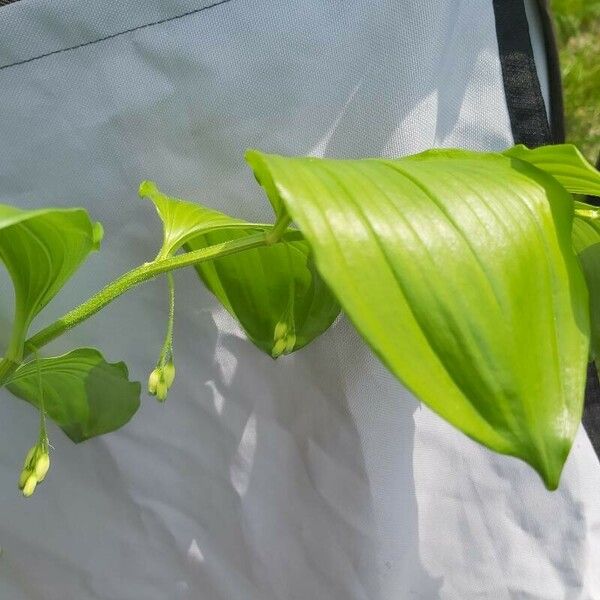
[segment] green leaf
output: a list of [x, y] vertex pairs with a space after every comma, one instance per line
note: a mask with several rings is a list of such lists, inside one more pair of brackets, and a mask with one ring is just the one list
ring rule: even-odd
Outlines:
[[61, 288], [92, 250], [98, 249], [103, 234], [100, 223], [92, 223], [85, 209], [44, 209], [27, 211], [0, 204], [0, 259], [4, 262], [13, 282], [15, 293], [15, 317], [8, 357], [20, 360], [25, 335], [33, 319]]
[[504, 152], [504, 155], [516, 158], [525, 161], [550, 174], [567, 190], [572, 193], [600, 196], [600, 174], [585, 158], [576, 147], [570, 144], [544, 146], [531, 150], [523, 145], [518, 145]]
[[573, 247], [580, 261], [589, 292], [591, 332], [591, 357], [596, 360], [600, 359], [600, 210], [596, 207], [579, 202], [575, 203], [577, 209], [595, 217], [587, 218], [576, 215], [573, 224]]
[[20, 366], [7, 382], [7, 388], [15, 395], [38, 407], [40, 400], [38, 370], [40, 368], [45, 407], [47, 416], [60, 426], [71, 440], [77, 443], [115, 430], [126, 424], [138, 409], [140, 401], [140, 383], [129, 381], [127, 366], [122, 362], [108, 364], [98, 350], [91, 348], [80, 348], [59, 356], [31, 361]]
[[[233, 316], [237, 318], [251, 340], [264, 351], [275, 356], [302, 348], [328, 328], [339, 313], [339, 305], [315, 270], [308, 244], [302, 240], [262, 247], [196, 265], [196, 270], [203, 282]], [[146, 181], [140, 185], [140, 195], [149, 198], [155, 205], [164, 227], [164, 242], [158, 257], [170, 256], [182, 246], [189, 251], [271, 230], [273, 225], [246, 222], [191, 202], [167, 196], [159, 191], [154, 183]]]
[[[198, 264], [195, 268], [204, 283], [232, 315], [238, 319], [250, 339], [265, 352], [275, 356], [300, 349], [324, 332], [334, 321], [340, 310], [339, 304], [316, 271], [308, 245], [304, 240], [247, 250], [241, 253]], [[193, 250], [247, 235], [253, 230], [221, 230], [196, 237], [187, 244], [188, 249]], [[290, 340], [290, 346], [286, 348], [284, 341], [280, 352], [276, 350], [278, 324], [284, 324], [288, 331], [281, 338]]]
[[392, 372], [423, 402], [467, 435], [494, 450], [524, 459], [538, 471], [548, 488], [555, 489], [581, 417], [589, 339], [588, 297], [585, 282], [571, 246], [573, 207], [570, 195], [551, 177], [523, 161], [500, 155], [447, 150], [427, 152], [400, 160], [328, 160], [312, 158], [287, 158], [251, 151], [246, 156], [259, 181], [272, 180], [281, 201], [312, 247], [317, 268], [362, 336]]
[[[236, 229], [250, 224], [198, 204], [167, 196], [160, 192], [155, 183], [150, 181], [143, 181], [139, 187], [139, 195], [152, 201], [163, 224], [163, 233], [164, 237], [163, 244], [157, 258], [163, 258], [172, 255], [190, 239], [206, 231], [212, 231], [222, 229]], [[266, 229], [269, 225], [258, 225], [258, 230]]]

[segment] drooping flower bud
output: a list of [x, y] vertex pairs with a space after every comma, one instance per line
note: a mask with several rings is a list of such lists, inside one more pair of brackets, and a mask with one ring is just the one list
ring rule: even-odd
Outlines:
[[37, 444], [30, 448], [26, 456], [23, 465], [23, 469], [27, 469], [31, 467], [35, 464], [35, 458], [38, 450], [38, 446]]
[[296, 343], [296, 336], [293, 332], [286, 337], [286, 344], [284, 352], [286, 354], [288, 354], [292, 352]]
[[280, 339], [275, 342], [271, 354], [273, 358], [277, 358], [282, 354], [284, 353], [286, 346], [286, 340], [284, 339]]
[[34, 492], [36, 488], [38, 482], [35, 474], [33, 472], [27, 479], [23, 487], [22, 492], [25, 497], [30, 497]]
[[163, 378], [157, 385], [156, 390], [156, 396], [158, 401], [163, 402], [166, 400], [168, 391], [168, 387], [165, 382]]
[[282, 339], [284, 339], [288, 332], [288, 324], [283, 321], [279, 321], [276, 325], [274, 331], [274, 341], [276, 342]]
[[175, 375], [175, 367], [172, 360], [165, 364], [162, 370], [162, 373], [165, 384], [166, 382], [167, 389], [171, 387], [174, 381]]
[[152, 395], [156, 395], [157, 391], [157, 387], [161, 379], [161, 371], [157, 366], [150, 374], [148, 380], [148, 392]]
[[43, 452], [37, 459], [34, 470], [35, 475], [38, 483], [43, 481], [49, 469], [50, 465], [50, 458], [48, 452]]
[[33, 472], [29, 469], [23, 469], [20, 474], [18, 485], [19, 489], [22, 491], [29, 477], [32, 473]]

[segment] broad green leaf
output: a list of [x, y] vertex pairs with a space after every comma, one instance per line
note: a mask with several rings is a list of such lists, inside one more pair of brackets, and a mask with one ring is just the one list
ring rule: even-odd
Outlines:
[[20, 358], [23, 342], [31, 321], [56, 294], [92, 250], [98, 249], [102, 236], [102, 229], [99, 223], [92, 223], [84, 209], [59, 209], [21, 210], [10, 206], [0, 205], [0, 260], [4, 262], [13, 282], [15, 293], [15, 317], [9, 355], [13, 358]]
[[[276, 347], [275, 332], [279, 323], [285, 323], [292, 341], [286, 353], [302, 348], [322, 333], [333, 323], [340, 310], [339, 304], [316, 271], [308, 245], [304, 240], [258, 248], [196, 265], [196, 270], [207, 287], [221, 302], [230, 313], [239, 320], [250, 339], [265, 352], [273, 354]], [[192, 250], [250, 234], [252, 230], [221, 230], [196, 237], [185, 246]]]
[[575, 202], [576, 208], [586, 212], [590, 215], [596, 215], [591, 218], [586, 218], [576, 215], [573, 224], [573, 247], [580, 261], [584, 274], [589, 292], [591, 335], [591, 356], [596, 360], [600, 359], [600, 210], [596, 207], [579, 202]]
[[280, 199], [312, 247], [317, 268], [362, 336], [394, 374], [427, 405], [467, 435], [494, 450], [522, 458], [539, 472], [548, 488], [555, 489], [581, 417], [589, 339], [588, 297], [585, 282], [570, 243], [574, 208], [570, 195], [550, 176], [522, 161], [500, 155], [447, 150], [427, 152], [400, 160], [330, 160], [311, 158], [287, 158], [251, 151], [246, 156], [259, 181], [272, 180]]
[[518, 145], [504, 152], [506, 156], [514, 157], [529, 163], [553, 176], [570, 193], [600, 196], [600, 174], [585, 158], [576, 147], [570, 144], [562, 144], [563, 145], [544, 146], [534, 149], [529, 149], [523, 145]]
[[[251, 250], [197, 265], [196, 270], [203, 282], [233, 316], [237, 318], [251, 340], [264, 351], [274, 356], [301, 348], [328, 328], [339, 313], [339, 305], [315, 270], [306, 241], [295, 241]], [[270, 230], [272, 225], [246, 222], [190, 202], [167, 196], [160, 192], [154, 183], [146, 181], [140, 185], [140, 195], [149, 198], [155, 205], [164, 227], [164, 242], [158, 257], [173, 255], [182, 245], [188, 251]]]
[[20, 366], [8, 381], [7, 386], [12, 393], [37, 407], [40, 401], [38, 367], [41, 371], [41, 378], [46, 412], [49, 417], [62, 428], [71, 440], [77, 443], [116, 430], [128, 422], [139, 407], [140, 383], [129, 381], [127, 367], [123, 362], [115, 363], [107, 363], [98, 350], [91, 348], [80, 348], [59, 356], [34, 360]]

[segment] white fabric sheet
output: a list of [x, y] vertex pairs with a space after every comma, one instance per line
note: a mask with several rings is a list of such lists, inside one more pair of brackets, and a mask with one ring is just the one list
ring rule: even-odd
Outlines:
[[[30, 406], [0, 393], [0, 599], [5, 600], [592, 600], [600, 598], [600, 467], [584, 431], [580, 430], [557, 493], [547, 493], [536, 474], [523, 463], [482, 449], [422, 406], [389, 375], [344, 319], [308, 348], [274, 362], [254, 347], [189, 270], [177, 274], [175, 349], [178, 377], [165, 407], [148, 397], [131, 423], [123, 430], [76, 447], [52, 426], [53, 464], [46, 482], [28, 502], [21, 498], [15, 484], [23, 457], [36, 437], [38, 416]], [[104, 246], [73, 279], [35, 326], [49, 322], [118, 274], [154, 256], [161, 230], [151, 206], [135, 197], [139, 180], [152, 177], [166, 193], [200, 201], [248, 220], [269, 218], [270, 208], [241, 157], [247, 146], [280, 153], [353, 157], [369, 155], [398, 156], [436, 146], [499, 149], [512, 144], [499, 63], [491, 2], [476, 0], [229, 0], [219, 3], [179, 0], [106, 0], [98, 2], [24, 0], [0, 9], [0, 202], [22, 206], [84, 206], [105, 225]], [[97, 345], [110, 360], [127, 360], [133, 377], [144, 381], [158, 354], [165, 325], [167, 299], [164, 281], [153, 282], [130, 293], [47, 349], [57, 353], [79, 345]], [[0, 274], [0, 341], [6, 341], [11, 303], [8, 278]], [[538, 29], [533, 36], [543, 84], [546, 80]]]

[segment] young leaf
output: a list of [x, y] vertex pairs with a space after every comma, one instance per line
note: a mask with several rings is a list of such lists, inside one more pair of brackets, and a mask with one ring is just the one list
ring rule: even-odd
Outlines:
[[[167, 196], [161, 193], [153, 181], [143, 181], [139, 187], [139, 195], [152, 201], [163, 224], [163, 244], [157, 258], [163, 258], [172, 255], [191, 238], [205, 231], [212, 231], [220, 229], [235, 229], [249, 224], [219, 212], [207, 208], [202, 205]], [[258, 230], [265, 229], [267, 225], [258, 225]]]
[[8, 354], [13, 359], [20, 359], [24, 339], [31, 321], [56, 294], [92, 250], [98, 249], [102, 236], [102, 229], [99, 223], [92, 223], [84, 209], [44, 209], [27, 211], [0, 204], [0, 258], [4, 263], [12, 279], [15, 291], [15, 317], [11, 342]]
[[[294, 241], [246, 251], [238, 254], [199, 264], [195, 268], [205, 285], [239, 321], [251, 340], [264, 351], [274, 356], [301, 348], [328, 328], [339, 313], [339, 305], [315, 270], [310, 256], [308, 244], [304, 241]], [[155, 205], [164, 227], [164, 242], [158, 257], [170, 256], [182, 246], [188, 251], [270, 230], [273, 225], [245, 222], [194, 203], [166, 196], [152, 182], [146, 181], [140, 185], [140, 195], [149, 198]]]
[[[120, 428], [128, 422], [139, 407], [140, 383], [129, 381], [127, 367], [123, 362], [115, 363], [107, 363], [98, 350], [91, 348], [80, 348], [60, 356], [39, 359], [45, 406], [47, 416], [60, 426], [71, 440], [77, 443]], [[38, 364], [33, 360], [19, 367], [7, 382], [7, 388], [14, 394], [39, 408], [39, 391]]]
[[585, 158], [574, 145], [568, 144], [544, 146], [529, 150], [525, 145], [518, 145], [504, 152], [504, 155], [528, 162], [536, 167], [550, 174], [567, 190], [572, 193], [600, 196], [600, 174]]
[[589, 292], [591, 336], [591, 350], [592, 358], [596, 360], [600, 359], [600, 213], [599, 208], [576, 201], [575, 206], [580, 210], [587, 210], [591, 215], [595, 213], [599, 216], [591, 219], [575, 216], [573, 226], [573, 247], [580, 261], [584, 274]]
[[312, 158], [287, 158], [251, 151], [246, 156], [259, 181], [272, 180], [281, 201], [312, 247], [317, 268], [361, 334], [392, 372], [428, 406], [469, 436], [496, 451], [522, 458], [538, 471], [548, 488], [555, 489], [581, 417], [589, 338], [588, 300], [585, 282], [571, 247], [572, 198], [553, 178], [528, 164], [502, 155], [448, 150], [428, 152], [401, 160], [327, 160]]

